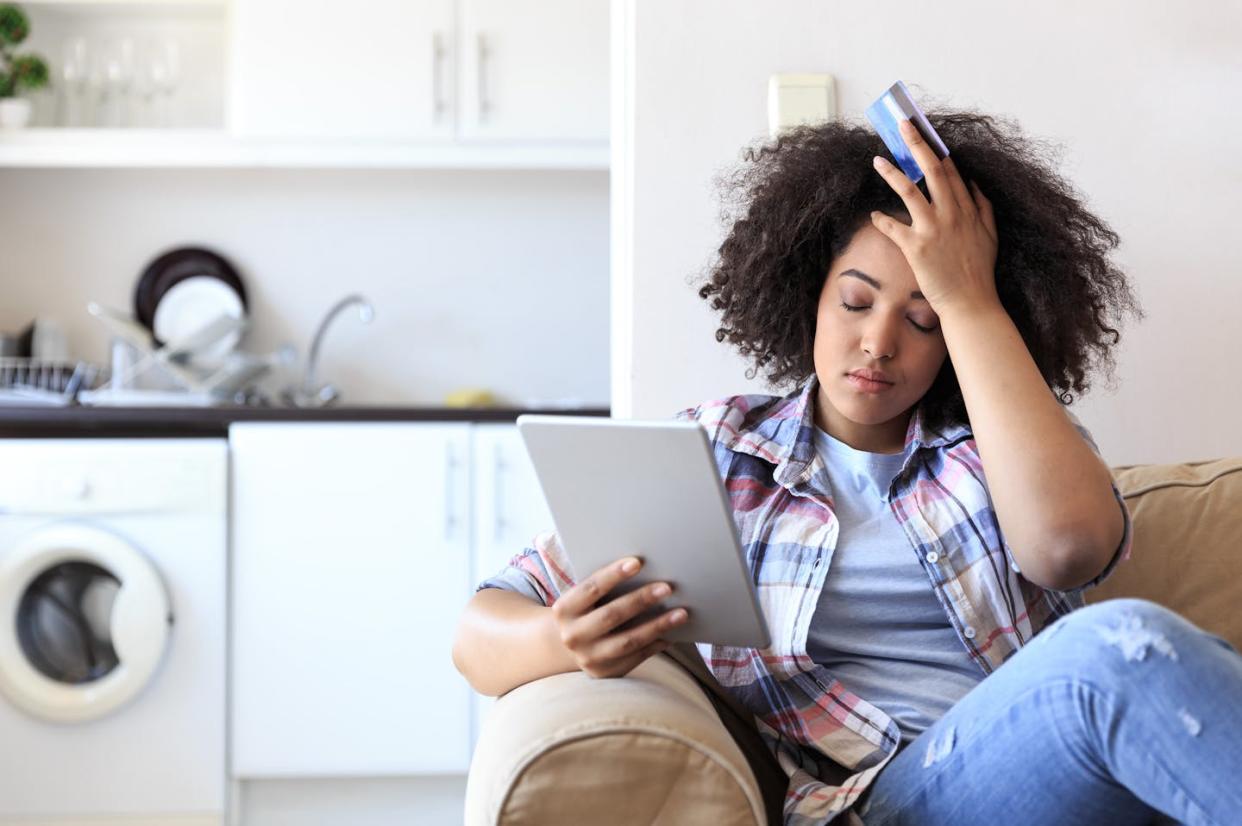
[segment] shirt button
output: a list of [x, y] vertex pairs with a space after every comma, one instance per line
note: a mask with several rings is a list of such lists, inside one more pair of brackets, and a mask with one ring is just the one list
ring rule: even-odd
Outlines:
[[932, 551], [927, 553], [925, 557], [926, 561], [933, 564], [939, 561], [940, 556], [937, 551]]
[[973, 639], [976, 635], [975, 629], [972, 627], [966, 626], [963, 631], [964, 636], [969, 639]]
[[1011, 561], [1010, 566], [1012, 570], [1016, 573], [1021, 573], [1020, 569], [1016, 562]]

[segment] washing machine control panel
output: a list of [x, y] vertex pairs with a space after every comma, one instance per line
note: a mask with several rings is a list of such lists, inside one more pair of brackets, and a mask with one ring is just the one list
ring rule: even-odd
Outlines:
[[228, 447], [224, 439], [163, 440], [157, 439], [106, 439], [20, 440], [0, 440], [0, 466], [8, 471], [0, 474], [0, 513], [28, 514], [51, 513], [62, 515], [112, 513], [225, 512], [227, 498], [227, 463], [219, 460]]

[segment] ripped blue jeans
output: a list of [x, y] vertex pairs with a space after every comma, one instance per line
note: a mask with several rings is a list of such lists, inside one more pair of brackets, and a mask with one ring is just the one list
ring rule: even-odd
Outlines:
[[1054, 623], [992, 673], [911, 743], [884, 768], [855, 809], [867, 826], [954, 824], [958, 826], [1136, 825], [1173, 820], [1195, 826], [1225, 826], [1242, 823], [1242, 656], [1225, 641], [1153, 602], [1136, 599], [1113, 599], [1084, 607]]

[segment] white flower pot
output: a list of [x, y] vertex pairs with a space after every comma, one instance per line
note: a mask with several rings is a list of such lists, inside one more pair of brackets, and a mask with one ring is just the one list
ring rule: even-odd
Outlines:
[[21, 98], [2, 98], [0, 102], [0, 128], [7, 129], [16, 129], [25, 127], [29, 121], [31, 113], [31, 101]]

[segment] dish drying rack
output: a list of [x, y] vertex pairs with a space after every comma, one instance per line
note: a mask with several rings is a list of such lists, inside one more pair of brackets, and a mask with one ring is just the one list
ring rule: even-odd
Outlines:
[[108, 380], [109, 374], [107, 369], [85, 361], [72, 362], [21, 357], [0, 357], [0, 406], [28, 406], [32, 405], [63, 406], [73, 404], [79, 391], [94, 389]]

